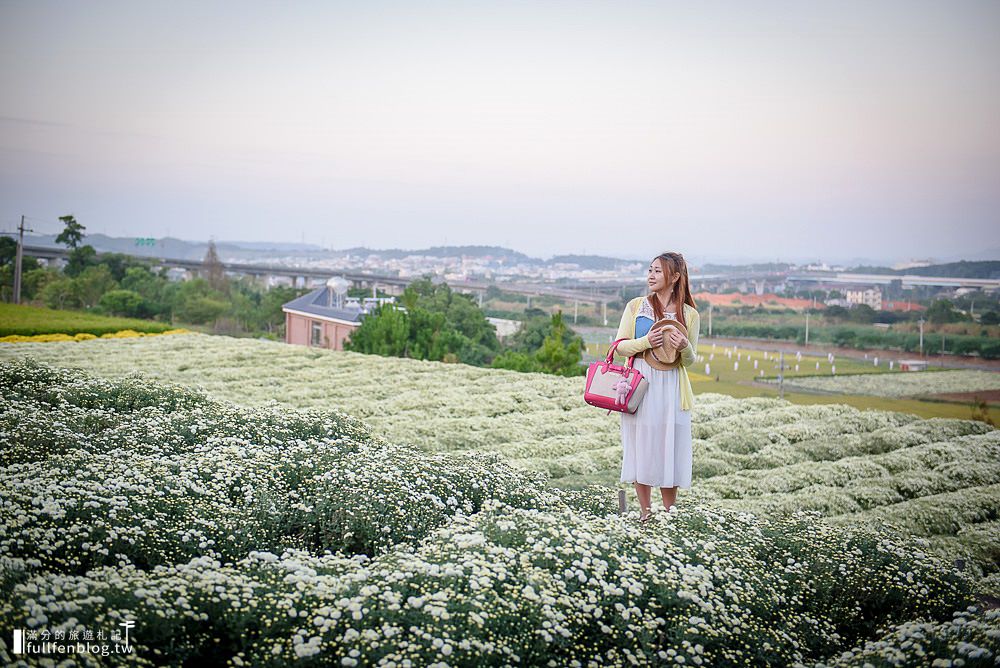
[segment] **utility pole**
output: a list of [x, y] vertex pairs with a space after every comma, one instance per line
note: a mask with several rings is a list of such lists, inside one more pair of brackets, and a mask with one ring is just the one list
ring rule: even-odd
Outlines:
[[16, 251], [14, 279], [14, 304], [20, 304], [20, 300], [22, 280], [23, 244], [24, 231], [32, 231], [34, 230], [24, 228], [25, 216], [22, 214], [18, 231], [19, 233]]
[[807, 310], [806, 314], [805, 337], [805, 344], [808, 344], [809, 338], [809, 311]]
[[713, 308], [711, 302], [709, 302], [709, 313], [708, 332], [708, 336], [711, 337], [712, 335], [712, 314]]
[[784, 374], [783, 351], [779, 351], [779, 398], [783, 399], [783, 380]]
[[924, 354], [923, 341], [923, 331], [924, 319], [921, 317], [919, 321], [919, 347], [921, 358]]

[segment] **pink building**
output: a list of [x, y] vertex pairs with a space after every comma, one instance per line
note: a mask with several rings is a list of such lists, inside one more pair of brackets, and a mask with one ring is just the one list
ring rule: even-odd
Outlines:
[[322, 287], [284, 304], [282, 308], [286, 317], [286, 343], [342, 350], [345, 339], [360, 325], [365, 313], [358, 305], [352, 308], [337, 308], [337, 297], [329, 287]]

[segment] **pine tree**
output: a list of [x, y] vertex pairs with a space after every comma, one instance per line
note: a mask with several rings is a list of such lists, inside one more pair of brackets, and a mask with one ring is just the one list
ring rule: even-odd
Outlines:
[[209, 284], [212, 288], [220, 292], [227, 292], [227, 283], [224, 268], [218, 256], [214, 240], [210, 240], [207, 252], [204, 258], [203, 263], [205, 274]]
[[64, 229], [56, 238], [56, 243], [61, 243], [66, 245], [71, 249], [76, 249], [82, 240], [85, 227], [76, 221], [74, 215], [66, 215], [58, 218], [66, 225]]
[[562, 314], [560, 310], [552, 316], [551, 334], [545, 338], [541, 347], [535, 354], [536, 359], [544, 372], [565, 376], [576, 376], [581, 375], [586, 371], [580, 364], [583, 341], [578, 337], [573, 338], [568, 344], [564, 341], [566, 326], [562, 318]]

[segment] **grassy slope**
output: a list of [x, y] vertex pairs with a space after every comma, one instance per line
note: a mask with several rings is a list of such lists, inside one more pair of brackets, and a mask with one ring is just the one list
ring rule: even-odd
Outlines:
[[65, 333], [70, 335], [84, 332], [96, 335], [130, 329], [141, 332], [163, 332], [172, 328], [171, 324], [138, 319], [110, 317], [85, 312], [49, 309], [41, 307], [0, 303], [0, 336], [17, 335], [29, 336], [38, 334]]

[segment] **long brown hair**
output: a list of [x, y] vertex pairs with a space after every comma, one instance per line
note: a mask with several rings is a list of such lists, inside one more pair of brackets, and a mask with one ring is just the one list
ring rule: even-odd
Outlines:
[[[687, 266], [682, 254], [674, 252], [663, 252], [653, 260], [659, 259], [667, 273], [664, 279], [671, 279], [676, 275], [681, 276], [674, 284], [668, 303], [673, 302], [677, 307], [676, 317], [679, 322], [686, 327], [687, 325], [684, 314], [683, 304], [687, 304], [696, 309], [696, 305], [690, 290]], [[657, 320], [665, 318], [664, 311], [655, 293], [649, 293], [646, 298], [652, 307]]]

